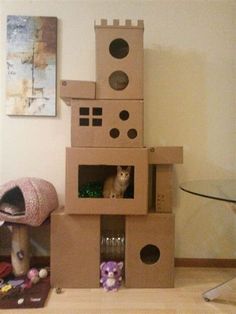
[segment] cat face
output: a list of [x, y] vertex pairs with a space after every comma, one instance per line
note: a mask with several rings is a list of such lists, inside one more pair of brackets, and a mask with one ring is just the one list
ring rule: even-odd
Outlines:
[[121, 271], [123, 267], [123, 262], [119, 262], [119, 263], [112, 261], [108, 261], [110, 262], [104, 262], [100, 265], [101, 275], [104, 278], [119, 278], [121, 275]]
[[129, 165], [126, 169], [122, 169], [121, 165], [120, 167], [119, 165], [117, 168], [117, 175], [119, 179], [120, 182], [128, 182], [130, 178], [130, 174], [131, 168]]

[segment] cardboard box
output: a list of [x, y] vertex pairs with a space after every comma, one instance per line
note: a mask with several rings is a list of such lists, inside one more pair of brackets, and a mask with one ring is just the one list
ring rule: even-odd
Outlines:
[[99, 287], [100, 272], [99, 268], [100, 262], [100, 216], [67, 215], [64, 211], [54, 211], [51, 216], [51, 283], [52, 287], [69, 288], [95, 288]]
[[72, 100], [71, 127], [71, 145], [74, 147], [143, 147], [143, 101], [123, 100]]
[[[86, 214], [108, 214], [126, 215], [128, 214], [139, 215], [147, 213], [148, 169], [148, 158], [147, 149], [143, 148], [67, 148], [66, 153], [66, 186], [65, 209], [67, 213]], [[113, 174], [116, 174], [118, 166], [131, 166], [131, 180], [130, 189], [133, 184], [134, 190], [128, 198], [87, 198], [79, 197], [79, 192], [87, 184], [94, 182], [98, 182], [102, 185], [106, 178]]]
[[175, 147], [162, 146], [158, 147], [155, 147], [149, 148], [149, 164], [179, 164], [183, 163], [183, 147]]
[[173, 181], [173, 165], [156, 165], [156, 193], [155, 197], [156, 201], [156, 211], [159, 212], [172, 212], [172, 205], [173, 185], [172, 187]]
[[107, 21], [103, 19], [101, 25], [95, 25], [96, 41], [96, 99], [143, 99], [143, 34], [144, 28], [142, 20], [135, 26], [131, 26], [131, 21], [127, 21], [124, 26], [120, 26], [118, 20], [115, 20], [112, 25], [107, 25]]
[[156, 213], [143, 216], [126, 216], [126, 248], [125, 255], [126, 259], [125, 264], [125, 286], [131, 288], [167, 288], [174, 286], [174, 214], [163, 214]]
[[67, 105], [71, 105], [71, 99], [95, 99], [95, 82], [87, 81], [67, 80], [61, 80], [60, 85], [60, 96]]

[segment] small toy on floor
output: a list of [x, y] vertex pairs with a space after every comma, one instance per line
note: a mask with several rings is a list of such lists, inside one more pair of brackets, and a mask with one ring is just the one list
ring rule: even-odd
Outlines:
[[46, 268], [41, 268], [43, 269], [37, 270], [36, 268], [32, 268], [28, 271], [27, 275], [28, 279], [29, 279], [31, 284], [36, 284], [41, 280], [39, 279], [43, 279], [47, 277], [48, 276], [48, 272]]
[[101, 277], [100, 281], [102, 284], [105, 291], [117, 291], [121, 284], [122, 278], [121, 273], [123, 266], [123, 262], [120, 262], [118, 263], [114, 261], [109, 261], [107, 262], [103, 262], [100, 266], [101, 273]]
[[49, 275], [50, 269], [47, 267], [43, 268], [32, 268], [28, 271], [26, 275], [19, 277], [14, 276], [13, 274], [9, 274], [5, 279], [0, 280], [0, 309], [5, 308], [33, 308], [40, 307], [44, 306], [48, 293], [50, 289], [50, 280]]

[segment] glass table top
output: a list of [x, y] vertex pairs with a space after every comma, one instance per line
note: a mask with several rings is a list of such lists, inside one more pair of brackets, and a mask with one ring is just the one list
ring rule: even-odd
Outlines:
[[181, 183], [180, 187], [183, 191], [196, 195], [213, 199], [217, 199], [218, 200], [236, 203], [236, 180], [195, 180], [193, 181], [189, 181]]

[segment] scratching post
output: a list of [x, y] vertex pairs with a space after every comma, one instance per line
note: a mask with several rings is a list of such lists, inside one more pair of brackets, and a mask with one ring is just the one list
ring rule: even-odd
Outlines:
[[24, 275], [28, 272], [29, 268], [29, 245], [28, 226], [26, 225], [15, 224], [11, 226], [12, 237], [11, 258], [12, 265], [13, 269], [13, 272], [15, 276], [20, 276]]
[[14, 276], [21, 276], [26, 274], [29, 269], [29, 242], [28, 225], [35, 226], [40, 226], [54, 209], [58, 207], [58, 199], [56, 191], [53, 185], [48, 181], [38, 178], [25, 177], [9, 181], [0, 186], [0, 220], [5, 221], [8, 225], [12, 235], [11, 257]]

